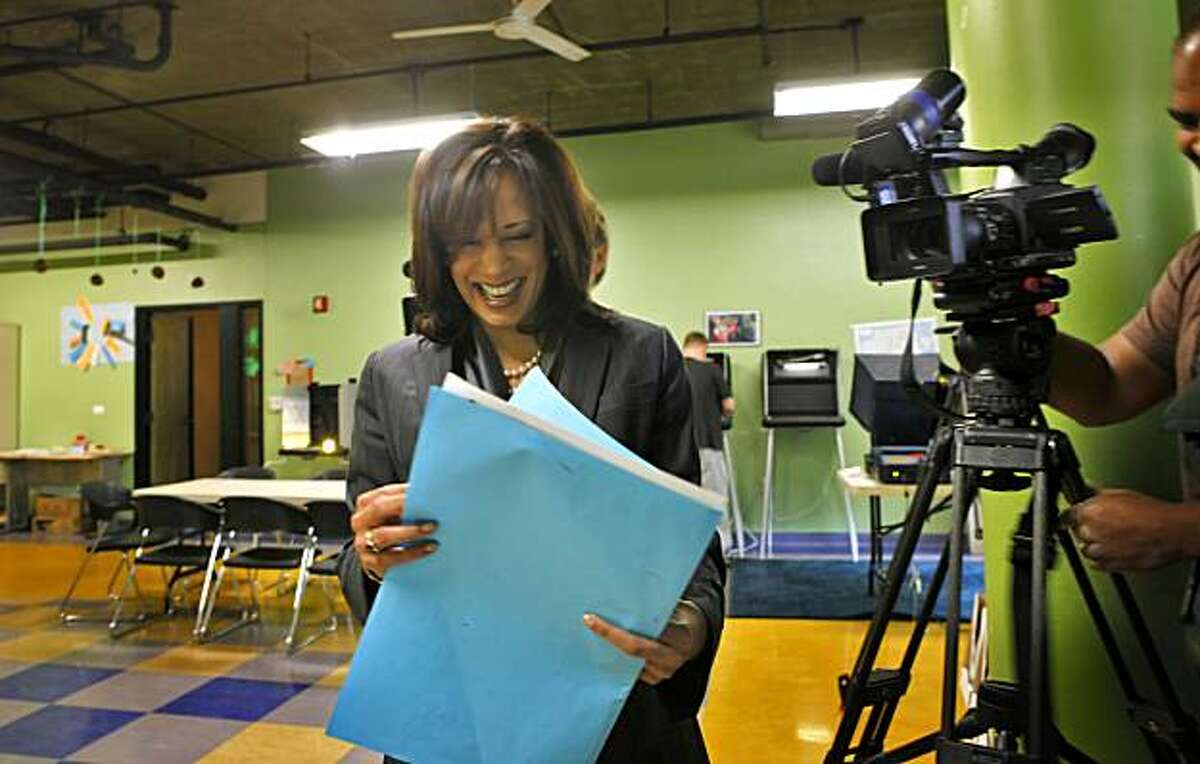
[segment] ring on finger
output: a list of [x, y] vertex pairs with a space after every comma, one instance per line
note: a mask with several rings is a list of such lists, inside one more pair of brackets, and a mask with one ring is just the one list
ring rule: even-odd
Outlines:
[[367, 549], [374, 554], [378, 554], [382, 551], [375, 537], [374, 528], [365, 530], [364, 535], [364, 542]]

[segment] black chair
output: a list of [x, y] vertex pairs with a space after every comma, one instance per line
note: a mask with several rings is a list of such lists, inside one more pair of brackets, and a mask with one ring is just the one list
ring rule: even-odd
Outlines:
[[326, 469], [318, 473], [314, 479], [321, 480], [347, 480], [348, 469], [345, 465]]
[[[326, 545], [337, 545], [338, 550], [332, 554], [323, 556], [308, 566], [309, 574], [326, 580], [338, 577], [338, 565], [344, 546], [354, 535], [350, 523], [350, 511], [345, 501], [313, 500], [305, 505], [312, 522], [319, 544]], [[303, 649], [327, 634], [331, 633], [337, 629], [336, 603], [323, 585], [317, 589], [322, 593], [328, 612], [326, 625], [294, 647], [296, 651]], [[347, 621], [353, 631], [353, 619], [348, 616]]]
[[276, 473], [271, 469], [266, 467], [254, 465], [239, 466], [231, 467], [221, 471], [218, 475], [219, 478], [232, 479], [276, 479]]
[[[221, 513], [216, 507], [173, 496], [142, 496], [133, 499], [140, 542], [129, 565], [125, 584], [117, 600], [109, 626], [110, 636], [116, 638], [134, 629], [119, 630], [125, 597], [131, 587], [137, 589], [136, 572], [139, 565], [175, 568], [165, 588], [163, 615], [173, 612], [172, 591], [177, 581], [202, 572], [204, 577], [197, 609], [197, 629], [204, 613], [217, 558], [223, 552], [220, 544], [222, 521]], [[143, 622], [147, 619], [141, 608], [142, 598], [138, 590], [139, 613], [138, 620]], [[165, 543], [153, 543], [165, 533], [170, 539]], [[211, 543], [206, 539], [210, 533], [215, 540]]]
[[[215, 585], [207, 602], [207, 611], [198, 622], [196, 636], [200, 641], [224, 637], [234, 630], [261, 620], [261, 612], [256, 589], [256, 579], [243, 576], [243, 581], [248, 584], [250, 595], [249, 607], [243, 607], [239, 618], [216, 633], [211, 632], [212, 615], [226, 570], [237, 569], [256, 572], [261, 570], [298, 571], [290, 625], [284, 640], [290, 653], [295, 639], [303, 597], [309, 577], [308, 569], [315, 558], [317, 550], [317, 537], [308, 513], [299, 507], [275, 499], [255, 497], [226, 497], [220, 503], [225, 517], [221, 538], [213, 543], [214, 555], [221, 546], [221, 566], [216, 575]], [[303, 537], [302, 545], [261, 543], [261, 537], [264, 533], [279, 536]], [[248, 539], [251, 545], [238, 551], [232, 551], [243, 538]]]
[[111, 621], [111, 615], [103, 617], [89, 616], [71, 612], [70, 607], [73, 595], [85, 571], [95, 555], [112, 552], [122, 555], [106, 586], [106, 597], [112, 606], [120, 596], [112, 589], [122, 571], [129, 568], [131, 555], [141, 546], [153, 547], [166, 543], [173, 537], [166, 531], [157, 531], [145, 537], [131, 526], [119, 527], [115, 516], [126, 511], [132, 512], [131, 493], [125, 486], [112, 482], [96, 481], [82, 484], [80, 488], [88, 515], [96, 524], [95, 536], [87, 545], [84, 557], [60, 605], [60, 618], [63, 623], [72, 623], [84, 621]]

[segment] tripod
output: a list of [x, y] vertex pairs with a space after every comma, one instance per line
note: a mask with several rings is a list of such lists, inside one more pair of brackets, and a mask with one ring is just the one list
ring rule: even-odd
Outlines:
[[[1200, 732], [1181, 704], [1126, 578], [1118, 573], [1110, 577], [1153, 678], [1162, 708], [1141, 696], [1067, 528], [1059, 522], [1057, 500], [1060, 495], [1073, 505], [1091, 495], [1067, 435], [1046, 428], [1036, 401], [1043, 397], [1054, 325], [1048, 317], [1010, 323], [964, 322], [955, 338], [955, 352], [963, 366], [966, 406], [972, 417], [944, 418], [936, 431], [888, 571], [886, 585], [851, 673], [838, 679], [844, 712], [825, 762], [905, 761], [936, 750], [939, 763], [1094, 761], [1070, 743], [1053, 724], [1050, 700], [1046, 630], [1046, 577], [1056, 545], [1068, 563], [1123, 692], [1131, 715], [1155, 762], [1200, 762]], [[966, 514], [980, 488], [1004, 491], [1025, 489], [1032, 481], [1033, 498], [1013, 541], [1014, 607], [1017, 622], [1018, 682], [985, 681], [979, 692], [977, 707], [957, 721], [956, 705], [963, 539]], [[947, 466], [951, 470], [953, 491], [951, 529], [898, 669], [873, 668], [925, 521], [929, 517], [938, 478]], [[940, 729], [885, 753], [883, 743], [899, 702], [909, 687], [912, 669], [939, 593], [949, 577]], [[994, 729], [1000, 746], [988, 747], [966, 741]], [[866, 710], [870, 709], [859, 742], [852, 740]]]

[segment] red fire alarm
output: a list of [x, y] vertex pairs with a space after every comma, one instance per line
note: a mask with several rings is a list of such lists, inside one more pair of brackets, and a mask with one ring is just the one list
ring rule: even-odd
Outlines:
[[319, 314], [328, 313], [330, 306], [330, 300], [328, 295], [317, 295], [312, 298], [312, 313]]

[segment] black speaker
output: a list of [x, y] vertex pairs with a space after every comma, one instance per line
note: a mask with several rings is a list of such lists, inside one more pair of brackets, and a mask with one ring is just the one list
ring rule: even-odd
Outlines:
[[[870, 434], [872, 446], [922, 446], [928, 442], [936, 427], [937, 417], [908, 396], [903, 387], [900, 355], [857, 354], [855, 360], [852, 388], [851, 413]], [[914, 373], [926, 396], [936, 400], [939, 359], [936, 354], [913, 355]]]

